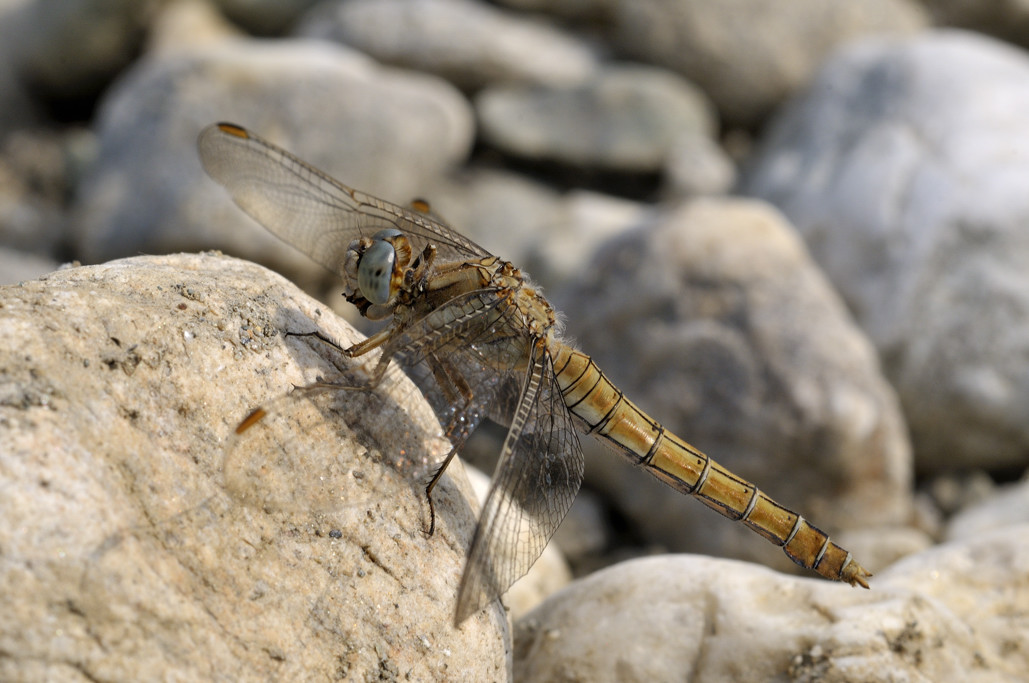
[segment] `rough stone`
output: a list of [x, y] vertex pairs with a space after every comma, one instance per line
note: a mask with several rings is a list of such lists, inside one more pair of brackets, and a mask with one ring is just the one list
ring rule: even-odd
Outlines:
[[515, 677], [520, 680], [575, 680], [633, 682], [682, 679], [685, 671], [692, 682], [789, 680], [845, 683], [907, 680], [952, 683], [1023, 680], [1029, 661], [1026, 622], [1029, 549], [1010, 540], [1029, 533], [1025, 524], [914, 556], [874, 578], [871, 591], [782, 575], [744, 563], [693, 556], [668, 556], [623, 563], [575, 582], [517, 622], [515, 632]]
[[[896, 397], [881, 374], [872, 346], [856, 326], [790, 226], [769, 206], [751, 201], [706, 199], [686, 203], [655, 216], [651, 223], [623, 234], [602, 247], [581, 280], [555, 295], [559, 309], [567, 312], [567, 330], [629, 398], [671, 430], [828, 532], [903, 524], [910, 512], [911, 455]], [[611, 495], [646, 540], [672, 549], [752, 559], [786, 569], [793, 566], [784, 555], [743, 527], [714, 517], [683, 495], [640, 472], [633, 472], [596, 439], [583, 439], [589, 482]]]
[[250, 221], [202, 171], [196, 152], [196, 136], [205, 125], [225, 120], [242, 124], [351, 186], [402, 204], [422, 194], [429, 181], [463, 158], [471, 146], [473, 119], [469, 105], [452, 86], [434, 77], [381, 68], [362, 55], [319, 42], [227, 41], [205, 50], [172, 54], [141, 62], [105, 100], [97, 126], [100, 143], [99, 158], [79, 188], [72, 218], [76, 247], [82, 261], [95, 262], [140, 252], [160, 253], [216, 247], [309, 279], [322, 278], [325, 272]]
[[682, 139], [691, 136], [712, 137], [716, 128], [713, 110], [703, 94], [677, 75], [662, 69], [623, 65], [604, 68], [593, 78], [574, 87], [556, 87], [498, 86], [485, 89], [476, 99], [476, 109], [485, 141], [510, 154], [529, 159], [554, 161], [578, 167], [641, 173], [660, 171], [668, 161], [670, 149]]
[[436, 74], [467, 90], [512, 81], [557, 85], [581, 82], [596, 69], [596, 58], [585, 43], [553, 26], [529, 20], [473, 0], [349, 0], [345, 2], [322, 4], [306, 16], [298, 31], [301, 35], [341, 42], [368, 54], [382, 62]]
[[899, 393], [912, 434], [917, 467], [924, 475], [950, 471], [1025, 467], [1029, 459], [1029, 272], [1024, 266], [1029, 258], [1029, 197], [1023, 185], [1029, 174], [1029, 123], [1016, 112], [1029, 111], [1029, 56], [990, 39], [950, 30], [910, 40], [864, 42], [845, 51], [826, 65], [809, 91], [790, 106], [771, 128], [742, 185], [742, 191], [774, 203], [789, 217], [879, 350], [886, 372]]
[[[431, 411], [410, 383], [395, 374], [374, 392], [337, 392], [327, 401], [279, 398], [292, 386], [339, 375], [329, 347], [283, 333], [317, 330], [344, 345], [356, 340], [353, 331], [286, 281], [261, 267], [215, 254], [136, 258], [58, 271], [41, 280], [0, 288], [0, 505], [6, 522], [0, 531], [1, 679], [185, 680], [296, 680], [381, 677], [432, 679], [498, 680], [507, 677], [506, 617], [497, 603], [453, 627], [457, 586], [474, 523], [474, 498], [459, 466], [449, 470], [436, 491], [436, 533], [426, 538], [427, 510], [423, 496], [399, 467], [438, 457], [448, 450]], [[231, 434], [244, 415], [263, 403], [270, 415], [239, 437]]]
[[927, 16], [919, 4], [906, 0], [874, 0], [857, 3], [844, 0], [794, 0], [772, 3], [761, 0], [616, 0], [613, 15], [612, 40], [629, 56], [676, 70], [698, 86], [714, 101], [722, 118], [730, 125], [755, 126], [776, 106], [808, 82], [829, 53], [851, 39], [874, 34], [911, 34], [926, 27]]

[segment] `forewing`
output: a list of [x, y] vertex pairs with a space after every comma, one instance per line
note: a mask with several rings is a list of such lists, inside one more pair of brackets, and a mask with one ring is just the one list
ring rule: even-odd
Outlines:
[[504, 592], [534, 564], [571, 506], [582, 480], [584, 465], [577, 433], [556, 381], [550, 358], [542, 342], [534, 344], [520, 397], [472, 543], [459, 591], [455, 619], [458, 624]]
[[445, 260], [487, 256], [488, 252], [428, 214], [410, 210], [350, 188], [278, 147], [234, 124], [218, 123], [205, 128], [198, 137], [198, 152], [206, 172], [227, 190], [240, 208], [275, 235], [341, 277], [345, 253], [352, 240], [373, 235], [384, 228], [397, 228], [408, 236], [415, 254], [419, 254], [429, 242], [437, 246], [437, 256]]

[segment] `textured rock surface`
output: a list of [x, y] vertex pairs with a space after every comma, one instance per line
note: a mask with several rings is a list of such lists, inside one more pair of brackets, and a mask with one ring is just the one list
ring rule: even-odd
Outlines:
[[[417, 584], [457, 580], [465, 542], [438, 536], [451, 554], [424, 562], [422, 497], [379, 469], [385, 404], [313, 404], [293, 420], [266, 419], [248, 438], [308, 439], [303, 451], [245, 447], [223, 468], [225, 437], [251, 407], [331, 369], [329, 349], [265, 333], [311, 322], [336, 330], [328, 307], [359, 323], [332, 277], [252, 224], [199, 169], [194, 142], [202, 126], [233, 119], [348, 184], [400, 204], [424, 197], [461, 232], [528, 272], [572, 325], [572, 335], [642, 407], [815, 522], [875, 571], [909, 555], [926, 560], [914, 590], [950, 592], [990, 613], [946, 608], [977, 630], [951, 629], [931, 601], [881, 606], [882, 636], [854, 648], [882, 665], [867, 680], [929, 678], [909, 665], [924, 656], [934, 680], [975, 680], [965, 658], [978, 637], [990, 646], [971, 655], [994, 681], [1019, 654], [1021, 584], [998, 583], [990, 566], [1006, 552], [1017, 562], [1019, 530], [1006, 531], [1010, 547], [967, 546], [965, 587], [939, 578], [950, 561], [923, 551], [935, 542], [980, 539], [1027, 514], [1021, 475], [1027, 455], [1025, 291], [1026, 57], [994, 40], [927, 31], [927, 15], [1024, 44], [1025, 6], [1006, 0], [719, 0], [325, 0], [166, 0], [0, 0], [0, 250], [0, 273], [19, 283], [56, 264], [213, 247], [272, 265], [323, 299], [322, 316], [296, 317], [314, 306], [258, 269], [231, 306], [179, 270], [179, 289], [138, 287], [114, 310], [104, 276], [84, 295], [44, 298], [37, 285], [0, 289], [0, 319], [31, 290], [34, 316], [0, 332], [0, 430], [50, 427], [47, 449], [0, 439], [0, 533], [0, 560], [31, 558], [0, 577], [0, 606], [18, 615], [0, 627], [0, 679], [155, 679], [169, 662], [180, 666], [165, 678], [303, 679], [308, 665], [322, 678], [503, 680], [497, 623], [474, 669], [463, 669], [468, 646], [443, 633], [453, 589]], [[705, 550], [795, 570], [779, 549], [629, 467], [587, 438], [589, 481], [554, 540], [576, 575], [671, 547]], [[777, 580], [740, 598], [772, 629], [804, 614], [791, 655], [750, 653], [746, 661], [789, 663], [757, 680], [850, 680], [841, 632], [826, 615], [883, 598], [878, 575], [868, 595], [829, 585], [824, 609], [763, 620], [782, 604]], [[738, 576], [729, 570], [690, 577], [713, 584], [699, 611], [666, 627], [643, 646], [631, 633], [596, 641], [616, 674], [644, 658], [659, 663], [652, 643], [666, 637], [671, 655], [688, 654], [699, 613], [708, 632], [701, 658], [670, 669], [675, 680], [705, 669], [704, 652], [744, 654], [764, 636], [742, 618], [715, 619], [717, 586]], [[684, 221], [682, 199], [725, 194], [737, 179], [784, 210], [793, 225], [748, 231], [735, 211], [711, 211], [704, 241]], [[535, 96], [517, 101], [522, 128], [545, 139], [542, 156], [490, 142], [473, 106], [478, 93], [512, 91], [517, 84]], [[791, 236], [796, 228], [871, 342], [872, 353]], [[349, 444], [357, 432], [361, 464], [340, 489], [330, 444]], [[679, 104], [692, 87], [701, 91], [716, 123], [699, 127]], [[382, 625], [393, 606], [434, 623], [393, 635]], [[484, 424], [467, 449], [495, 457], [505, 430]], [[913, 489], [902, 435], [910, 418], [921, 478]], [[528, 597], [536, 601], [562, 578], [541, 568]], [[642, 251], [628, 231], [667, 235]], [[958, 654], [950, 672], [940, 667], [939, 643]], [[422, 561], [410, 596], [401, 569]], [[903, 416], [891, 405], [880, 374], [895, 385]], [[561, 297], [561, 289], [597, 280], [581, 296]], [[607, 621], [630, 623], [640, 599]], [[96, 446], [67, 454], [85, 432]], [[314, 33], [347, 45], [296, 39]], [[610, 73], [641, 75], [605, 85]], [[344, 417], [318, 422], [321, 409]], [[202, 389], [179, 380], [202, 376]]]
[[518, 680], [576, 680], [632, 682], [681, 679], [685, 671], [692, 682], [793, 680], [845, 683], [905, 680], [958, 681], [1022, 681], [1029, 662], [1026, 622], [1029, 550], [1012, 540], [1029, 532], [1025, 524], [916, 555], [874, 578], [871, 591], [780, 575], [749, 564], [692, 556], [668, 556], [623, 563], [570, 585], [515, 624], [515, 675]]
[[[284, 416], [286, 448], [271, 451], [259, 424], [222, 465], [229, 434], [249, 409], [335, 370], [324, 356], [327, 348], [282, 333], [316, 329], [346, 345], [354, 332], [280, 277], [252, 264], [212, 254], [138, 258], [55, 272], [42, 280], [0, 288], [0, 505], [6, 521], [0, 534], [1, 679], [210, 680], [230, 674], [234, 680], [297, 680], [376, 677], [495, 680], [506, 677], [506, 618], [496, 603], [455, 629], [452, 622], [457, 586], [474, 519], [470, 489], [458, 466], [436, 490], [437, 531], [426, 539], [427, 506], [415, 486], [388, 464], [401, 448], [412, 458], [445, 454], [432, 413], [406, 381], [372, 392], [347, 392], [327, 415], [321, 402]], [[264, 465], [259, 480], [241, 479], [238, 474], [254, 462]]]

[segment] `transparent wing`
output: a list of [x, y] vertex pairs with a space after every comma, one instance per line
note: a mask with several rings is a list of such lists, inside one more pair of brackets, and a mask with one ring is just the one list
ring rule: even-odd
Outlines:
[[493, 345], [525, 334], [524, 326], [520, 326], [516, 308], [495, 289], [481, 289], [458, 296], [397, 333], [383, 351], [384, 356], [396, 360], [420, 389], [432, 407], [447, 437], [458, 450], [483, 417], [492, 413], [498, 394], [515, 376], [509, 365], [496, 362]]
[[[448, 436], [458, 449], [488, 406], [489, 415], [511, 423], [492, 485], [472, 542], [459, 594], [456, 618], [459, 622], [507, 590], [536, 561], [573, 502], [582, 480], [584, 465], [576, 428], [557, 384], [549, 355], [542, 341], [530, 339], [518, 311], [501, 292], [485, 288], [456, 298], [403, 330], [392, 341], [388, 352], [402, 362], [425, 361], [430, 367], [418, 383], [436, 410], [441, 424], [456, 427]], [[513, 356], [528, 357], [528, 369], [516, 374]], [[511, 390], [512, 384], [521, 390], [515, 395]]]
[[458, 624], [504, 592], [533, 565], [571, 506], [582, 480], [584, 464], [576, 430], [555, 379], [551, 359], [541, 340], [534, 345], [520, 397], [472, 543], [459, 591], [455, 619]]
[[[223, 471], [226, 488], [238, 500], [264, 509], [338, 511], [355, 505], [353, 478], [378, 461], [422, 488], [446, 451], [429, 460], [415, 461], [409, 455], [420, 451], [412, 441], [419, 430], [399, 419], [407, 386], [427, 397], [450, 445], [459, 450], [493, 403], [498, 388], [512, 376], [510, 369], [487, 364], [476, 347], [500, 332], [505, 338], [516, 333], [514, 307], [495, 290], [485, 289], [459, 296], [398, 332], [382, 351], [382, 357], [361, 363], [345, 359], [346, 368], [333, 362], [341, 376], [299, 388], [263, 405], [242, 423], [226, 449]], [[354, 442], [354, 437], [370, 451], [360, 457], [339, 450], [339, 445]], [[395, 420], [387, 426], [374, 424], [379, 415]], [[400, 381], [405, 373], [415, 385]]]
[[227, 190], [240, 208], [271, 232], [342, 278], [341, 270], [347, 248], [354, 238], [370, 237], [383, 228], [396, 228], [408, 235], [417, 256], [429, 242], [436, 244], [438, 256], [446, 260], [488, 256], [488, 252], [433, 217], [425, 203], [426, 213], [404, 208], [357, 191], [337, 181], [287, 152], [234, 124], [218, 123], [205, 128], [198, 137], [198, 152], [205, 171]]

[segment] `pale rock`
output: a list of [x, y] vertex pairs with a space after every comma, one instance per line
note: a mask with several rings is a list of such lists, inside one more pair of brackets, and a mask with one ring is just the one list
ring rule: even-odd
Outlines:
[[919, 3], [908, 0], [868, 0], [858, 3], [845, 0], [795, 0], [773, 3], [762, 0], [615, 0], [609, 32], [614, 43], [628, 56], [676, 70], [702, 89], [715, 103], [720, 114], [729, 125], [756, 126], [771, 110], [807, 83], [828, 55], [847, 42], [863, 36], [879, 34], [908, 35], [922, 30], [928, 24], [926, 14]]
[[[948, 521], [945, 533], [945, 539], [953, 541], [962, 541], [973, 540], [979, 536], [999, 528], [1029, 524], [1029, 478], [1019, 483], [1006, 486], [996, 491], [987, 499], [960, 512]], [[1018, 538], [1012, 535], [1012, 542], [1022, 542]]]
[[218, 43], [230, 38], [240, 38], [243, 34], [218, 12], [209, 0], [174, 0], [163, 5], [154, 17], [148, 37], [146, 52], [150, 58], [158, 54], [166, 53], [195, 51]]
[[874, 525], [846, 529], [834, 535], [833, 540], [851, 552], [854, 558], [859, 558], [862, 565], [871, 568], [887, 567], [905, 557], [925, 551], [933, 546], [935, 537], [931, 529], [925, 529], [913, 519], [908, 524]]
[[[684, 678], [697, 682], [793, 680], [841, 683], [906, 680], [963, 683], [1023, 680], [1029, 663], [1029, 629], [1023, 616], [1029, 607], [1029, 593], [1023, 589], [1029, 577], [1029, 548], [1002, 532], [961, 543], [951, 543], [911, 557], [873, 579], [869, 592], [813, 579], [789, 577], [745, 563], [692, 556], [666, 556], [623, 563], [575, 582], [517, 622], [515, 629], [515, 677], [520, 680], [582, 680], [626, 683]], [[1029, 526], [1012, 527], [1013, 538], [1026, 537]]]
[[643, 203], [594, 192], [580, 190], [567, 193], [552, 215], [541, 238], [530, 245], [523, 264], [528, 273], [546, 287], [557, 289], [585, 276], [598, 251], [610, 240], [646, 223], [653, 216], [651, 207]]
[[[580, 280], [553, 296], [567, 316], [567, 332], [627, 396], [666, 427], [829, 533], [869, 527], [903, 526], [911, 514], [911, 457], [903, 421], [893, 392], [881, 374], [874, 351], [788, 224], [770, 206], [752, 201], [707, 199], [684, 203], [657, 214], [646, 224], [604, 244]], [[611, 497], [648, 543], [659, 543], [671, 549], [751, 559], [782, 568], [794, 567], [785, 555], [741, 525], [719, 518], [675, 490], [632, 468], [595, 439], [582, 439], [588, 462], [587, 480]]]
[[[327, 400], [295, 401], [281, 397], [293, 386], [339, 375], [340, 358], [325, 345], [285, 333], [318, 331], [346, 346], [357, 339], [352, 330], [279, 276], [258, 266], [215, 254], [136, 258], [55, 272], [41, 280], [0, 288], [0, 454], [2, 527], [0, 534], [1, 680], [300, 680], [391, 676], [416, 680], [501, 680], [508, 676], [507, 618], [496, 602], [455, 628], [453, 621], [458, 583], [475, 521], [475, 500], [457, 462], [435, 488], [436, 532], [426, 537], [427, 509], [423, 491], [396, 468], [403, 463], [437, 458], [449, 449], [428, 406], [405, 378], [395, 373], [374, 391], [322, 394]], [[279, 408], [231, 442], [235, 426], [257, 405]]]
[[925, 474], [978, 469], [1009, 469], [1029, 465], [1029, 325], [1029, 230], [1029, 196], [1024, 189], [1029, 166], [1029, 62], [1025, 53], [992, 40], [959, 31], [945, 31], [907, 40], [868, 40], [843, 51], [826, 64], [811, 87], [776, 119], [742, 183], [742, 191], [774, 203], [789, 217], [876, 346], [900, 398], [911, 430], [918, 470]]
[[527, 159], [553, 161], [572, 166], [636, 173], [657, 173], [668, 163], [670, 151], [684, 136], [714, 136], [716, 126], [713, 108], [702, 93], [683, 78], [667, 70], [636, 65], [618, 65], [602, 68], [593, 78], [571, 87], [535, 87], [523, 85], [504, 85], [487, 88], [476, 97], [475, 105], [484, 141], [507, 153]]
[[713, 137], [701, 135], [685, 135], [676, 139], [668, 153], [665, 162], [665, 196], [680, 198], [707, 195], [715, 195], [728, 194], [736, 182], [737, 174], [734, 162]]
[[562, 195], [551, 188], [514, 173], [473, 167], [452, 178], [441, 178], [429, 192], [433, 209], [458, 230], [491, 252], [511, 262], [525, 273], [546, 292], [582, 275], [599, 247], [608, 239], [646, 221], [652, 210], [643, 203], [587, 190], [574, 190]]
[[203, 173], [196, 151], [196, 137], [202, 128], [219, 120], [240, 123], [350, 186], [401, 204], [421, 195], [429, 181], [463, 159], [472, 143], [473, 119], [469, 105], [453, 87], [438, 78], [383, 68], [358, 53], [320, 42], [236, 40], [194, 52], [169, 54], [142, 61], [105, 99], [97, 123], [100, 145], [99, 158], [79, 187], [71, 220], [79, 256], [88, 263], [140, 252], [161, 253], [217, 248], [256, 260], [302, 278], [303, 285], [325, 277], [325, 271], [278, 240], [241, 213], [224, 192]]
[[368, 54], [382, 62], [436, 74], [465, 89], [477, 89], [487, 84], [522, 82], [558, 85], [581, 82], [596, 69], [596, 58], [586, 43], [543, 22], [533, 21], [473, 0], [348, 0], [344, 2], [326, 2], [313, 9], [301, 23], [297, 33], [304, 36], [338, 41]]
[[521, 267], [525, 266], [528, 254], [553, 231], [553, 215], [560, 210], [562, 199], [558, 192], [542, 183], [509, 171], [487, 168], [471, 167], [451, 176], [438, 178], [427, 191], [426, 199], [430, 201], [434, 212], [459, 231], [489, 251]]

